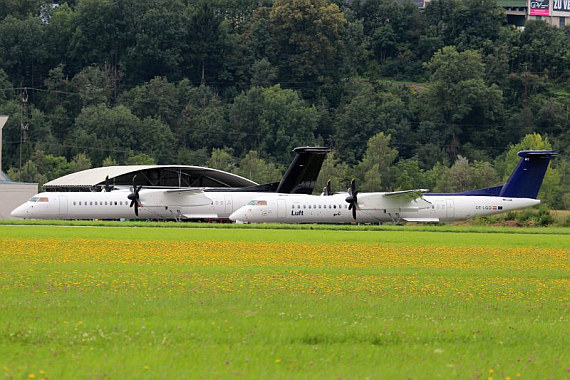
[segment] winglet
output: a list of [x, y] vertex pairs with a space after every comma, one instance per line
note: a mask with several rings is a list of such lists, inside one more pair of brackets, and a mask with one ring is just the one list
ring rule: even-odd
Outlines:
[[550, 150], [534, 151], [527, 150], [518, 152], [518, 154], [521, 158], [519, 162], [506, 182], [501, 189], [499, 196], [513, 198], [529, 198], [536, 199], [544, 178], [550, 160], [559, 153]]

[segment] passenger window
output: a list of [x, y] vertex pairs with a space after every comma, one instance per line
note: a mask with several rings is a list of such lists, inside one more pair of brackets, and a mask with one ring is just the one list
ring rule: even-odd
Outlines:
[[76, 204], [75, 200], [73, 203], [74, 207]]
[[333, 208], [336, 209], [336, 205], [334, 205]]
[[82, 205], [82, 203], [83, 202], [79, 201], [79, 205]]
[[115, 200], [114, 205], [117, 205], [117, 201], [116, 202]]

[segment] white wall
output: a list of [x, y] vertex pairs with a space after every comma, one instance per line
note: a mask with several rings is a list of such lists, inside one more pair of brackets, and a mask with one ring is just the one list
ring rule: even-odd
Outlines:
[[0, 183], [0, 219], [16, 219], [10, 216], [11, 211], [28, 200], [33, 196], [38, 193], [38, 185], [31, 183]]

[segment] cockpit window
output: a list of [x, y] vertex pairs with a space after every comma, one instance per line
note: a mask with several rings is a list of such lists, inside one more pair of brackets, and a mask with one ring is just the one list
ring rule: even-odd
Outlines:
[[48, 197], [38, 197], [34, 196], [28, 201], [31, 202], [47, 202], [49, 201]]
[[248, 201], [248, 205], [255, 206], [267, 206], [267, 201], [263, 200], [253, 200], [249, 202]]

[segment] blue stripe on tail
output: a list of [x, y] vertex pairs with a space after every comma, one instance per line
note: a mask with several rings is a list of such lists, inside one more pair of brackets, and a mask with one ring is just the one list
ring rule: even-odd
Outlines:
[[550, 160], [558, 154], [553, 151], [522, 151], [517, 154], [522, 158], [519, 162], [509, 178], [500, 191], [499, 196], [513, 198], [529, 198], [536, 199], [541, 186]]
[[[529, 198], [536, 199], [550, 161], [557, 153], [553, 151], [532, 151], [523, 151], [517, 152], [521, 159], [504, 185], [456, 193], [453, 195], [484, 196], [497, 196], [509, 198]], [[433, 196], [439, 194], [429, 194]]]

